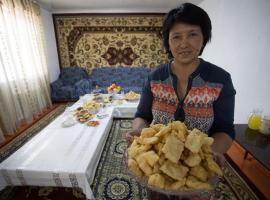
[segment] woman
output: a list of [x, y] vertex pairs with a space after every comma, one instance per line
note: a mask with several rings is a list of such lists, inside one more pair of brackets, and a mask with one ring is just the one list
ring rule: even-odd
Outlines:
[[234, 119], [234, 102], [236, 93], [231, 80], [230, 74], [224, 70], [198, 57], [203, 53], [204, 48], [211, 38], [211, 22], [207, 13], [199, 7], [190, 3], [185, 3], [180, 6], [172, 10], [165, 16], [163, 24], [163, 42], [166, 50], [172, 60], [167, 64], [163, 64], [150, 74], [142, 92], [141, 99], [133, 123], [133, 129], [126, 135], [130, 141], [134, 135], [139, 135], [143, 127], [148, 127], [150, 123], [161, 123], [166, 124], [173, 120], [179, 120], [184, 122], [189, 129], [197, 128], [207, 133], [214, 138], [213, 150], [222, 154], [226, 152], [231, 145], [235, 135], [233, 123]]

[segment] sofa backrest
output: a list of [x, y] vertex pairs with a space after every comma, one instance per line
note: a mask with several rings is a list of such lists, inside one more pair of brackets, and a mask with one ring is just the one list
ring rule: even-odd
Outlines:
[[113, 83], [117, 83], [116, 84], [121, 86], [122, 87], [129, 87], [133, 86], [142, 87], [148, 75], [151, 70], [149, 68], [143, 67], [103, 67], [99, 68], [95, 68], [90, 76], [92, 81], [94, 85], [97, 85], [101, 87], [107, 87]]
[[78, 81], [82, 79], [86, 79], [89, 78], [88, 74], [86, 70], [80, 67], [67, 67], [62, 69], [59, 77], [63, 82], [66, 85], [72, 85], [76, 83]]

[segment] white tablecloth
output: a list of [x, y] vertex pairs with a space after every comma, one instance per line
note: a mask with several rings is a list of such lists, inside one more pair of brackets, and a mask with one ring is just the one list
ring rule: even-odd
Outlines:
[[110, 116], [100, 120], [101, 124], [96, 127], [89, 127], [84, 124], [77, 123], [73, 126], [66, 128], [61, 127], [63, 122], [70, 115], [69, 111], [74, 109], [82, 104], [82, 102], [91, 97], [86, 95], [66, 111], [58, 117], [29, 141], [9, 157], [0, 164], [0, 187], [2, 188], [8, 185], [26, 185], [49, 186], [80, 187], [86, 195], [87, 199], [95, 199], [89, 185], [93, 182], [96, 168], [113, 121], [113, 117], [122, 118], [133, 117], [139, 102], [132, 103], [126, 102], [120, 105], [113, 105], [102, 110]]

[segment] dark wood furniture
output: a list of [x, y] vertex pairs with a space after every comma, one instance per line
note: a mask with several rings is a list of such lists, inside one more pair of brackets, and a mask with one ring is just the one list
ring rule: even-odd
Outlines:
[[247, 124], [236, 124], [235, 127], [236, 134], [235, 141], [244, 148], [246, 152], [245, 151], [244, 159], [246, 159], [248, 154], [252, 155], [255, 159], [259, 161], [267, 170], [270, 170], [270, 135], [266, 135], [262, 134], [258, 131], [255, 131], [248, 128]]

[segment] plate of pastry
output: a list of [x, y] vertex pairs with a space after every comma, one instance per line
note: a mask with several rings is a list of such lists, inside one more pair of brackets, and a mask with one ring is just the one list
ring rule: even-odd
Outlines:
[[125, 100], [130, 101], [136, 101], [140, 99], [140, 94], [137, 93], [132, 91], [129, 91], [129, 92], [125, 94]]
[[[216, 157], [217, 153], [213, 152], [211, 146], [213, 142], [213, 138], [202, 132], [197, 129], [188, 130], [184, 123], [177, 120], [166, 125], [160, 124], [152, 125], [148, 128], [143, 129], [139, 137], [135, 136], [135, 137], [131, 145], [129, 146], [125, 155], [125, 162], [128, 172], [142, 185], [154, 191], [168, 195], [175, 195], [183, 197], [190, 196], [203, 192], [207, 192], [211, 193], [214, 189], [219, 179], [223, 174], [222, 166], [217, 163]], [[218, 155], [219, 159], [223, 158], [222, 155]]]
[[100, 123], [100, 122], [95, 120], [91, 120], [86, 123], [86, 124], [91, 127], [95, 127], [99, 125]]
[[86, 109], [81, 109], [75, 113], [75, 116], [78, 121], [82, 123], [83, 123], [93, 118], [93, 115]]

